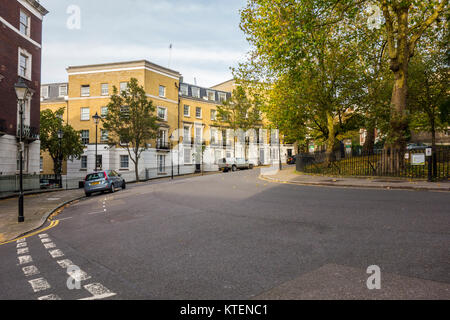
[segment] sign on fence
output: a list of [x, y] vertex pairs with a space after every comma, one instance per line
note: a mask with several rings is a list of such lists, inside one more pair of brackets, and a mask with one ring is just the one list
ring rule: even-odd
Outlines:
[[418, 154], [412, 154], [412, 159], [411, 164], [414, 165], [425, 165], [425, 154], [421, 153], [416, 153]]
[[432, 148], [426, 148], [426, 156], [432, 156]]

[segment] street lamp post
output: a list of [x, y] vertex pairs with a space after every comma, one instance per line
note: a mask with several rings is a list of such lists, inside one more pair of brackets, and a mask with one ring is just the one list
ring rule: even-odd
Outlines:
[[98, 125], [101, 118], [98, 114], [97, 111], [96, 113], [93, 117], [95, 125], [96, 125], [95, 136], [95, 171], [96, 173], [98, 168], [97, 151], [97, 144], [98, 136], [97, 138]]
[[281, 153], [281, 142], [279, 128], [277, 125], [278, 144], [279, 158], [279, 169], [281, 172], [282, 168]]
[[173, 156], [173, 135], [171, 135], [169, 139], [170, 140], [169, 143], [170, 148], [171, 162], [171, 178], [173, 181], [174, 177], [174, 173]]
[[62, 170], [63, 158], [62, 141], [64, 133], [63, 133], [62, 129], [60, 129], [58, 130], [59, 148], [59, 184], [61, 189], [62, 187]]
[[27, 99], [30, 93], [29, 89], [21, 77], [18, 81], [14, 86], [15, 88], [16, 94], [19, 104], [20, 123], [19, 134], [19, 163], [20, 161], [19, 168], [20, 174], [19, 193], [19, 197], [18, 210], [19, 208], [18, 217], [18, 222], [21, 223], [25, 221], [24, 216], [24, 207], [23, 202], [24, 198], [23, 189], [23, 150], [24, 148], [22, 138], [23, 140], [23, 121], [24, 105], [25, 99]]

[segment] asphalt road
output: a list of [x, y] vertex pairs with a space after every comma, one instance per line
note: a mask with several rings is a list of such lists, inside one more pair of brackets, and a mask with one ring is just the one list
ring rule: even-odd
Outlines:
[[[247, 171], [149, 183], [111, 194], [97, 195], [68, 207], [57, 217], [59, 225], [18, 243], [0, 246], [0, 299], [300, 299], [411, 298], [450, 299], [450, 197], [448, 193], [390, 190], [349, 189], [272, 184], [258, 179], [259, 170]], [[381, 271], [381, 290], [367, 290], [366, 280], [371, 275], [366, 272], [370, 265], [378, 265]], [[69, 290], [68, 286], [76, 284], [66, 268], [76, 264], [81, 270], [81, 288]]]

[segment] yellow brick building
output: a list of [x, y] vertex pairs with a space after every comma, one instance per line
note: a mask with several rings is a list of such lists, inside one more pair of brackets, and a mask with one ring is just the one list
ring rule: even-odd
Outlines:
[[[148, 142], [148, 150], [143, 152], [139, 162], [139, 174], [142, 180], [171, 174], [173, 170], [174, 175], [190, 173], [199, 170], [201, 164], [203, 170], [217, 170], [217, 160], [224, 157], [245, 157], [243, 148], [233, 146], [233, 133], [223, 125], [218, 125], [216, 118], [218, 105], [230, 97], [236, 83], [231, 80], [211, 88], [206, 88], [184, 82], [180, 73], [144, 60], [138, 61], [67, 67], [68, 83], [46, 85], [41, 88], [45, 92], [49, 90], [48, 99], [43, 98], [40, 109], [51, 109], [55, 111], [62, 106], [66, 107], [63, 120], [80, 132], [82, 141], [85, 145], [85, 151], [80, 159], [69, 160], [64, 170], [67, 179], [73, 188], [87, 173], [96, 169], [95, 154], [97, 154], [98, 169], [113, 169], [118, 171], [128, 180], [133, 180], [135, 173], [133, 164], [125, 148], [107, 146], [108, 133], [104, 131], [100, 122], [97, 129], [93, 117], [96, 114], [103, 117], [107, 112], [107, 108], [114, 86], [120, 91], [126, 89], [127, 84], [131, 78], [136, 78], [154, 104], [160, 123], [160, 132], [157, 139]], [[267, 164], [273, 159], [273, 153], [270, 145], [269, 132], [260, 126], [250, 138], [251, 148], [247, 148], [247, 156], [253, 164]], [[42, 173], [52, 174], [52, 166], [48, 156], [42, 153]]]

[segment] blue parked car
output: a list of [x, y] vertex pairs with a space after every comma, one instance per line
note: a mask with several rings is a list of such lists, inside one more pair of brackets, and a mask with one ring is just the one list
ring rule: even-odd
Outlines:
[[112, 170], [108, 170], [106, 171], [96, 172], [87, 175], [84, 182], [84, 188], [86, 196], [89, 197], [92, 193], [110, 191], [108, 192], [114, 193], [118, 188], [126, 189], [126, 183], [124, 179], [116, 171]]

